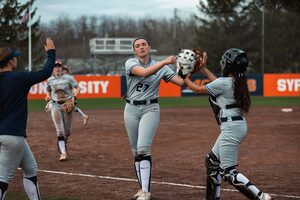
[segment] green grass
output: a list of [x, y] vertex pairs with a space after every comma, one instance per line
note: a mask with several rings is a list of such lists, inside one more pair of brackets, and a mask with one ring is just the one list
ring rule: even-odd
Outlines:
[[[195, 96], [193, 97], [188, 97], [166, 98], [160, 98], [159, 100], [161, 108], [172, 107], [194, 107], [209, 106], [208, 100], [208, 96]], [[78, 101], [80, 109], [89, 110], [123, 108], [126, 102], [120, 98], [103, 98], [101, 99], [79, 99]], [[300, 106], [300, 97], [270, 97], [252, 96], [252, 106], [276, 106], [280, 107], [293, 106]], [[44, 109], [45, 105], [45, 101], [41, 100], [29, 100], [29, 111], [40, 111]]]
[[[5, 199], [12, 200], [28, 200], [28, 198], [25, 192], [23, 192], [11, 190], [8, 189], [7, 193], [5, 197]], [[64, 196], [59, 197], [49, 196], [41, 194], [42, 199], [45, 200], [79, 200], [79, 198], [73, 197], [62, 197]]]

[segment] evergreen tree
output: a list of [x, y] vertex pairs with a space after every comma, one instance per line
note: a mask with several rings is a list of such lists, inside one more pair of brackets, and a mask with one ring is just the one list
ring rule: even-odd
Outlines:
[[208, 52], [209, 56], [209, 65], [214, 71], [219, 72], [219, 63], [220, 57], [226, 49], [233, 47], [241, 48], [247, 52], [250, 62], [250, 70], [258, 73], [261, 72], [262, 48], [262, 7], [264, 4], [265, 10], [265, 29], [264, 42], [265, 46], [264, 50], [265, 54], [264, 59], [265, 68], [264, 72], [293, 72], [300, 68], [299, 54], [300, 44], [296, 42], [300, 36], [300, 26], [299, 15], [300, 1], [272, 0], [225, 0], [221, 1], [215, 0], [207, 0], [207, 2], [199, 1], [199, 9], [200, 13], [197, 18], [199, 23], [197, 30], [196, 40], [199, 47]]
[[[23, 69], [28, 65], [28, 15], [31, 15], [31, 28], [32, 48], [36, 44], [39, 38], [39, 23], [40, 19], [33, 20], [36, 13], [37, 8], [31, 9], [29, 13], [29, 2], [31, 8], [35, 0], [31, 0], [24, 4], [19, 3], [17, 0], [5, 0], [0, 2], [0, 20], [1, 24], [0, 29], [0, 46], [8, 46], [22, 51], [22, 55], [18, 60], [18, 68]], [[36, 55], [32, 51], [32, 56]], [[31, 49], [34, 50], [34, 48]]]
[[[214, 0], [207, 0], [207, 4], [202, 1], [199, 1], [199, 7], [200, 15], [196, 17], [199, 21], [199, 25], [196, 36], [196, 40], [200, 48], [204, 51], [208, 51], [209, 61], [209, 65], [212, 70], [216, 72], [220, 72], [219, 62], [222, 55], [228, 48], [239, 48], [244, 50], [251, 55], [251, 50], [256, 48], [252, 46], [257, 42], [254, 42], [257, 37], [258, 32], [254, 30], [257, 30], [252, 26], [257, 26], [253, 18], [249, 18], [249, 1], [245, 0], [226, 0], [222, 1]], [[251, 32], [251, 37], [248, 33]]]

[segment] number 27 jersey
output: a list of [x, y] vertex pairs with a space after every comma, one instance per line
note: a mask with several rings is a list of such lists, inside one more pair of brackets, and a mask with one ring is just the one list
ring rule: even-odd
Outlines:
[[150, 76], [144, 77], [138, 76], [131, 74], [131, 70], [136, 66], [140, 66], [146, 68], [155, 64], [158, 61], [155, 61], [150, 58], [150, 59], [149, 63], [145, 65], [138, 60], [139, 59], [135, 57], [127, 60], [125, 64], [126, 75], [127, 87], [127, 99], [132, 100], [149, 100], [157, 98], [158, 96], [159, 87], [161, 79], [162, 79], [166, 82], [170, 81], [176, 74], [173, 70], [172, 70], [166, 65], [154, 74]]

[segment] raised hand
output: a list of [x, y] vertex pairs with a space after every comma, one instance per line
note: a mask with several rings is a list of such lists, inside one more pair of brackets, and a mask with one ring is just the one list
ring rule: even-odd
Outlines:
[[55, 49], [55, 47], [53, 41], [49, 36], [46, 40], [46, 45], [45, 43], [44, 47], [46, 51], [53, 49]]

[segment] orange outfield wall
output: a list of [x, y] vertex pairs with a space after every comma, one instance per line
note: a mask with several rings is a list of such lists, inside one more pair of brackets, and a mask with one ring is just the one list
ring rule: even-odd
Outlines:
[[[81, 91], [78, 97], [79, 98], [111, 98], [118, 97], [118, 99], [121, 95], [121, 77], [119, 76], [89, 76], [75, 75], [74, 77], [78, 83], [81, 89]], [[33, 86], [32, 87], [28, 96], [29, 99], [44, 99], [46, 94], [46, 81], [42, 82]]]
[[274, 96], [300, 96], [300, 74], [264, 74], [264, 91], [264, 96], [269, 97]]
[[[74, 77], [78, 83], [81, 89], [81, 91], [78, 97], [79, 98], [121, 98], [121, 76], [95, 76], [75, 75]], [[181, 87], [175, 85], [171, 83], [167, 83], [163, 81], [161, 81], [159, 93], [159, 97], [181, 97]], [[30, 99], [44, 99], [46, 95], [46, 90], [47, 82], [45, 81], [31, 87], [28, 97]]]
[[162, 81], [160, 82], [159, 97], [181, 97], [181, 87], [173, 84], [174, 83], [169, 82], [167, 83], [164, 81]]

